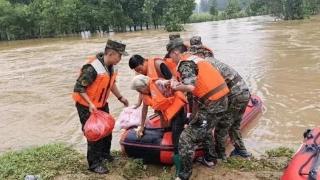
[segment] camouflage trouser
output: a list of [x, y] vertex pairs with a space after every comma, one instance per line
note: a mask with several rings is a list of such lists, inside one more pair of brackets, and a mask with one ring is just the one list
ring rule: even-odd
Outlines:
[[206, 161], [212, 161], [217, 158], [216, 152], [214, 146], [212, 131], [215, 126], [223, 117], [224, 112], [227, 108], [227, 97], [224, 97], [218, 102], [207, 105], [199, 104], [199, 110], [194, 117], [196, 121], [190, 120], [195, 123], [189, 125], [182, 133], [179, 140], [179, 152], [181, 159], [182, 167], [179, 176], [182, 179], [189, 179], [192, 173], [192, 158], [195, 151], [196, 146], [201, 142], [204, 149], [205, 157]]
[[232, 142], [235, 147], [236, 148], [240, 150], [246, 150], [246, 149], [242, 140], [242, 137], [240, 131], [240, 126], [243, 114], [244, 114], [245, 110], [250, 99], [250, 95], [249, 91], [243, 91], [242, 93], [236, 96], [229, 96], [229, 104], [228, 109], [223, 118], [223, 120], [219, 121], [219, 122], [216, 127], [215, 132], [216, 149], [219, 156], [224, 155], [225, 155], [225, 144], [228, 133], [229, 131], [229, 135]]

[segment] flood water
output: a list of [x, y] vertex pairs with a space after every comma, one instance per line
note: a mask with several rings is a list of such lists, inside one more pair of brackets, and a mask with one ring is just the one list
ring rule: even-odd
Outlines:
[[[302, 142], [302, 134], [306, 128], [320, 127], [320, 16], [302, 21], [276, 22], [270, 17], [258, 17], [224, 21], [192, 24], [186, 25], [186, 31], [181, 33], [185, 40], [194, 35], [201, 35], [204, 44], [214, 49], [215, 56], [233, 67], [243, 76], [253, 93], [261, 97], [264, 103], [264, 114], [248, 132], [245, 137], [245, 142], [249, 150], [257, 154], [267, 149], [279, 146], [286, 146], [295, 148]], [[102, 38], [94, 37], [85, 41], [80, 38], [63, 38], [6, 42], [0, 42], [0, 113], [0, 152], [19, 149], [27, 147], [55, 142], [65, 142], [82, 151], [86, 151], [86, 141], [81, 131], [79, 119], [71, 97], [71, 93], [80, 68], [87, 56], [94, 54], [104, 49], [107, 37]], [[168, 33], [164, 31], [151, 30], [131, 33], [110, 34], [110, 38], [119, 39], [126, 43], [128, 52], [132, 55], [136, 53], [146, 56], [165, 55], [165, 46], [168, 41]], [[131, 79], [135, 73], [128, 68], [128, 57], [124, 57], [119, 65], [119, 77], [117, 82], [122, 94], [133, 104], [137, 98], [137, 94], [129, 88]], [[112, 114], [117, 117], [123, 107], [113, 95], [109, 101]], [[118, 136], [119, 132], [114, 132], [113, 149], [119, 149]]]

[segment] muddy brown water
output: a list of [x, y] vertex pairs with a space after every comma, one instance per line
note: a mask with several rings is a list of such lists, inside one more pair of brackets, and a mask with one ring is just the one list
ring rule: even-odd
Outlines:
[[[259, 95], [264, 102], [265, 109], [263, 115], [246, 134], [245, 143], [251, 151], [258, 154], [267, 149], [279, 146], [286, 146], [295, 148], [302, 142], [302, 133], [306, 128], [319, 127], [320, 121], [320, 16], [302, 21], [276, 22], [270, 17], [257, 17], [215, 22], [209, 22], [186, 25], [186, 31], [181, 33], [183, 38], [187, 39], [194, 35], [200, 35], [206, 45], [214, 49], [216, 57], [235, 68], [245, 79], [253, 93]], [[103, 50], [107, 38], [94, 37], [86, 40], [79, 38], [63, 38], [6, 42], [0, 42], [0, 113], [0, 152], [18, 149], [55, 142], [65, 142], [72, 145], [82, 151], [86, 151], [86, 141], [82, 134], [78, 117], [71, 95], [78, 71], [87, 56]], [[132, 55], [136, 53], [146, 56], [165, 55], [165, 46], [168, 41], [168, 33], [160, 30], [150, 30], [140, 32], [113, 34], [108, 35], [114, 39], [119, 39], [126, 43], [128, 52]], [[128, 57], [124, 57], [119, 65], [119, 77], [117, 82], [122, 94], [133, 104], [137, 98], [137, 94], [129, 88], [130, 81], [134, 74], [128, 67]], [[112, 96], [109, 101], [112, 114], [117, 117], [123, 106]], [[119, 132], [115, 131], [113, 141], [113, 149], [119, 149]]]

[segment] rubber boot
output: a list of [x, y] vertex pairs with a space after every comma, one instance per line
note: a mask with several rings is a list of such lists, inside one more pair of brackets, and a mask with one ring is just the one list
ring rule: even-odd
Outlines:
[[174, 154], [173, 158], [174, 166], [175, 164], [176, 172], [175, 177], [178, 177], [179, 173], [181, 169], [181, 164], [180, 155], [178, 154]]

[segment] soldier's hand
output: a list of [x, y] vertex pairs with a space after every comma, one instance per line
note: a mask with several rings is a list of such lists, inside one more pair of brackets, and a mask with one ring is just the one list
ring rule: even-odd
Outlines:
[[93, 103], [89, 103], [89, 110], [91, 113], [97, 110], [97, 109]]

